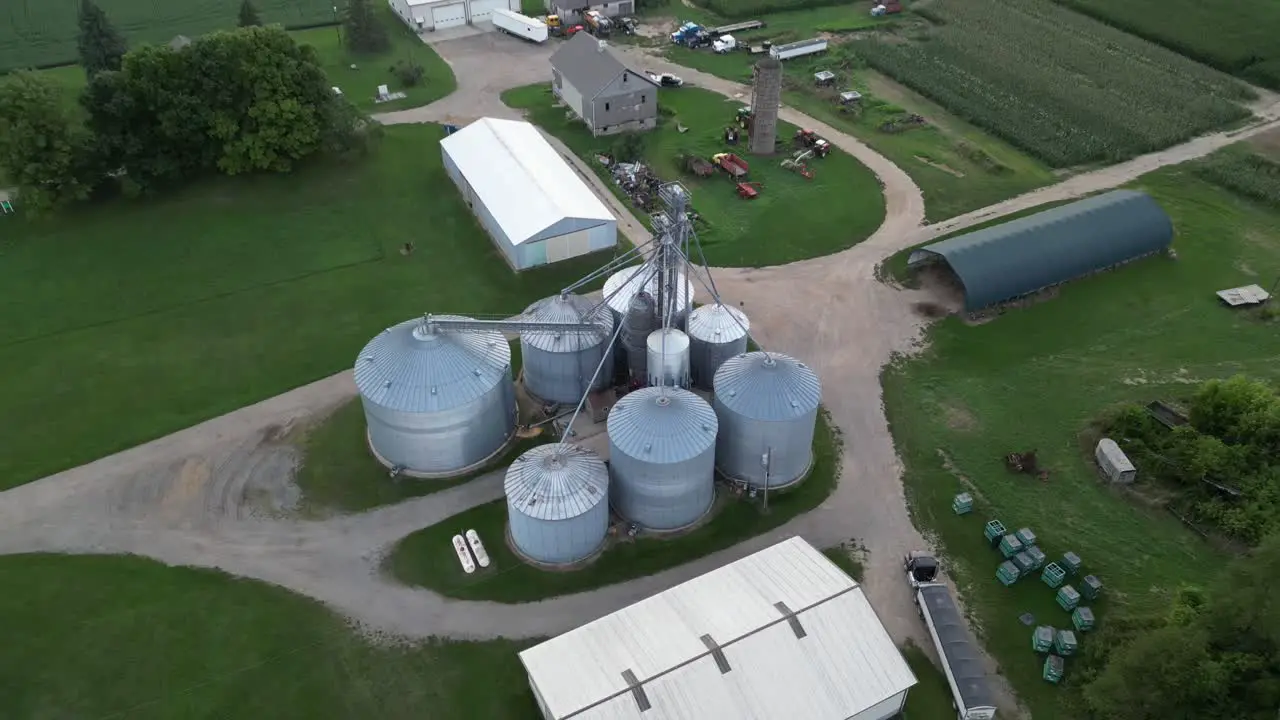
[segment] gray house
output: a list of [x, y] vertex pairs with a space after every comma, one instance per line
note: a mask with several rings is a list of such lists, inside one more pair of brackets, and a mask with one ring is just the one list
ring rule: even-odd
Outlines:
[[608, 48], [606, 44], [584, 33], [578, 33], [552, 55], [553, 93], [585, 122], [595, 136], [651, 129], [656, 126], [658, 111], [657, 99], [658, 85], [644, 74], [627, 68]]

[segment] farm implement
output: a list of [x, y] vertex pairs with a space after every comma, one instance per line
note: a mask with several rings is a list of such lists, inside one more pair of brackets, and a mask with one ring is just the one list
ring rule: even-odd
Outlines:
[[811, 150], [797, 153], [793, 158], [784, 159], [781, 164], [782, 168], [795, 172], [808, 180], [812, 180], [814, 176], [813, 172], [807, 165], [806, 160], [813, 156], [814, 152]]
[[827, 156], [831, 149], [830, 143], [816, 134], [813, 130], [803, 129], [798, 129], [794, 137], [795, 142], [800, 146], [808, 149], [811, 153], [817, 157], [822, 158]]
[[748, 200], [752, 200], [759, 196], [759, 190], [763, 188], [762, 184], [758, 182], [740, 182], [736, 185], [738, 197]]
[[749, 171], [749, 167], [746, 161], [731, 153], [719, 153], [712, 156], [712, 162], [736, 181], [740, 181], [746, 177]]

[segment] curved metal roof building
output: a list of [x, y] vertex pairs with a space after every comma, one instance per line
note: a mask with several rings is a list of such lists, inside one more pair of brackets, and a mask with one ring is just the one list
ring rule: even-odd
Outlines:
[[1168, 248], [1175, 232], [1170, 218], [1152, 197], [1132, 190], [1117, 190], [971, 233], [944, 240], [911, 252], [908, 266], [918, 266], [941, 258], [954, 271], [964, 288], [966, 312], [1015, 298]]

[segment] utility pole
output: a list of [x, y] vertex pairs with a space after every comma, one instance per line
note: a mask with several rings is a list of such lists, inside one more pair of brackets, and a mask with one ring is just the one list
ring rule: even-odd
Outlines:
[[332, 9], [334, 25], [338, 40], [339, 48], [341, 48], [343, 43], [342, 39], [341, 24], [338, 13], [338, 7], [333, 4]]
[[768, 495], [770, 482], [771, 466], [771, 459], [772, 449], [770, 445], [762, 457], [762, 465], [764, 469], [764, 477], [763, 504], [764, 512], [768, 513]]

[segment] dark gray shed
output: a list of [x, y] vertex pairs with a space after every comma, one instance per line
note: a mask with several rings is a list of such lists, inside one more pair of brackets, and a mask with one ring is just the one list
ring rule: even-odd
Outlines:
[[1168, 248], [1174, 238], [1172, 221], [1156, 201], [1144, 193], [1130, 190], [1116, 190], [985, 229], [944, 240], [911, 252], [907, 262], [912, 268], [943, 259], [964, 287], [965, 311], [974, 311]]

